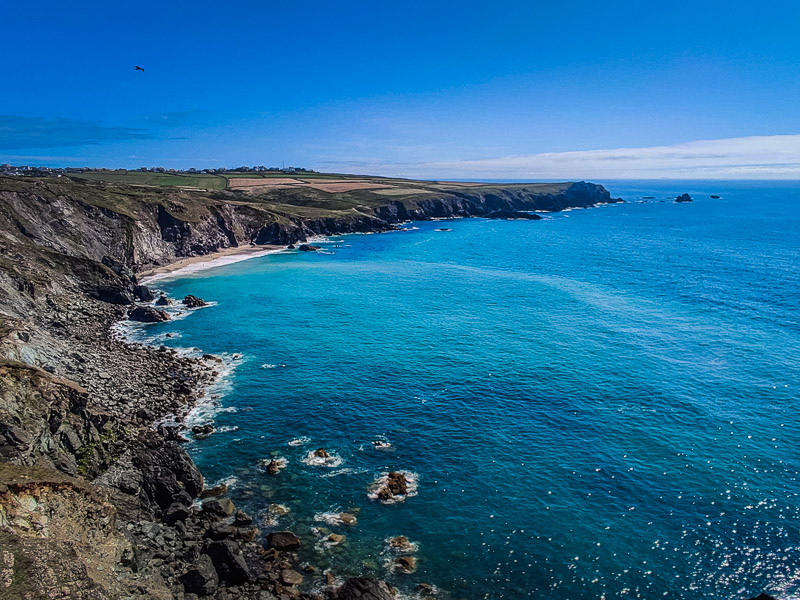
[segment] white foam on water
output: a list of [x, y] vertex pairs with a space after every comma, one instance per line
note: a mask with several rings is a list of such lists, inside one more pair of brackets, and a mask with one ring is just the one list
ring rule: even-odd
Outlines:
[[336, 476], [346, 475], [359, 474], [368, 472], [368, 469], [363, 467], [357, 468], [348, 467], [346, 468], [339, 469], [329, 472], [323, 473], [320, 477], [325, 478], [338, 477]]
[[345, 525], [344, 521], [340, 517], [341, 511], [336, 510], [332, 511], [315, 513], [314, 517], [314, 521], [323, 522], [329, 525], [334, 526], [341, 526]]
[[310, 466], [332, 468], [338, 467], [342, 464], [343, 460], [341, 457], [334, 453], [329, 453], [329, 457], [319, 457], [314, 454], [315, 451], [309, 451], [306, 456], [302, 460], [303, 463]]
[[304, 445], [310, 442], [311, 438], [306, 436], [302, 436], [291, 440], [286, 444], [293, 447]]

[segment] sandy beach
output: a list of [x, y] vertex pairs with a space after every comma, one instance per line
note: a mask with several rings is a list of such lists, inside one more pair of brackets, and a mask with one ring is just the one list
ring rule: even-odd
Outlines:
[[226, 248], [209, 254], [181, 259], [173, 263], [139, 273], [138, 278], [140, 283], [145, 284], [160, 280], [194, 273], [208, 269], [238, 262], [249, 259], [276, 253], [284, 250], [285, 246], [269, 245], [251, 246]]

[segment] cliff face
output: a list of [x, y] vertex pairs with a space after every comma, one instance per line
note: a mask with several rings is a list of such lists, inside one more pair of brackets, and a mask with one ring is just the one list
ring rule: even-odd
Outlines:
[[190, 192], [152, 188], [135, 188], [81, 182], [21, 181], [0, 178], [0, 223], [8, 240], [33, 244], [61, 254], [99, 261], [106, 255], [135, 270], [170, 262], [181, 257], [205, 254], [219, 249], [254, 244], [287, 244], [305, 241], [311, 236], [389, 230], [402, 221], [455, 217], [481, 217], [498, 210], [535, 211], [554, 211], [572, 207], [585, 207], [615, 201], [602, 186], [583, 182], [566, 184], [466, 187], [412, 194], [398, 199], [374, 194], [367, 196], [332, 194], [327, 198], [286, 197], [274, 194], [265, 196], [224, 193]]

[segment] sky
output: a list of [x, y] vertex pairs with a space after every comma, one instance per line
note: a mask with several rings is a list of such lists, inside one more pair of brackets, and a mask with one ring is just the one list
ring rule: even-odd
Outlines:
[[433, 178], [583, 179], [602, 178], [800, 179], [800, 3], [792, 1], [660, 2], [507, 1], [305, 2], [52, 2], [45, 0], [32, 9], [19, 2], [4, 5], [0, 32], [0, 163], [60, 166], [202, 168], [291, 165], [327, 171]]

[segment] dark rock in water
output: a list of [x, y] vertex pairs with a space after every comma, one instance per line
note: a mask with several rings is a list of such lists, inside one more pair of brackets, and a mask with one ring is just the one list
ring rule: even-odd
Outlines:
[[213, 541], [207, 545], [205, 552], [211, 559], [213, 565], [219, 576], [220, 580], [235, 584], [242, 584], [252, 579], [252, 574], [242, 554], [238, 544], [230, 540], [224, 540], [222, 541]]
[[94, 295], [97, 299], [107, 303], [119, 305], [126, 305], [133, 304], [135, 300], [134, 295], [126, 288], [122, 286], [99, 286]]
[[285, 247], [288, 249], [295, 249], [296, 247], [295, 245], [290, 243]]
[[296, 248], [300, 251], [309, 252], [317, 251], [321, 249], [319, 246], [315, 246], [306, 244], [302, 244]]
[[280, 471], [282, 467], [281, 463], [274, 459], [273, 459], [266, 465], [266, 470], [269, 475], [277, 475]]
[[283, 531], [279, 532], [273, 532], [267, 535], [267, 543], [269, 548], [273, 548], [280, 551], [294, 551], [300, 549], [300, 540], [295, 534], [289, 531]]
[[204, 499], [207, 498], [216, 497], [225, 495], [228, 491], [228, 485], [223, 483], [213, 487], [205, 489], [199, 496]]
[[653, 196], [643, 196], [642, 199], [644, 200], [655, 199], [655, 197]]
[[215, 569], [211, 558], [206, 554], [201, 554], [196, 564], [191, 570], [180, 576], [179, 580], [183, 585], [186, 593], [196, 594], [200, 596], [209, 596], [216, 592], [219, 585], [219, 577]]
[[396, 590], [383, 581], [364, 577], [348, 579], [342, 586], [335, 596], [336, 600], [396, 600]]
[[719, 199], [722, 198], [718, 195], [710, 195], [709, 197], [712, 199]]
[[516, 219], [529, 220], [540, 220], [542, 216], [526, 212], [509, 210], [507, 209], [501, 209], [489, 213], [484, 217], [490, 219], [507, 219], [512, 220]]
[[227, 516], [234, 513], [235, 507], [232, 501], [227, 498], [215, 498], [213, 499], [205, 500], [202, 504], [203, 511], [220, 516]]
[[452, 231], [452, 229], [448, 228], [438, 228], [434, 231], [442, 232], [445, 232]]
[[202, 299], [192, 295], [188, 295], [182, 300], [182, 304], [190, 308], [193, 308], [205, 306], [208, 304]]
[[198, 425], [191, 428], [192, 433], [199, 439], [203, 439], [214, 433], [215, 429], [212, 424], [205, 424], [203, 425]]
[[164, 311], [150, 306], [137, 306], [128, 313], [128, 319], [134, 321], [148, 323], [162, 322], [170, 320], [170, 315]]
[[172, 301], [166, 296], [167, 295], [162, 293], [156, 301], [155, 304], [161, 306], [167, 306], [172, 304]]
[[691, 202], [693, 201], [691, 197], [687, 192], [676, 197], [675, 200], [676, 203], [682, 203]]
[[330, 456], [328, 452], [323, 448], [319, 448], [313, 452], [315, 457], [324, 458], [329, 458]]
[[386, 486], [393, 495], [405, 495], [408, 491], [407, 485], [408, 483], [405, 475], [400, 472], [390, 472], [388, 476], [388, 481]]
[[139, 300], [143, 302], [149, 302], [154, 301], [155, 297], [153, 293], [147, 286], [143, 285], [136, 285], [133, 289], [133, 293], [135, 297]]
[[396, 570], [402, 573], [410, 574], [416, 571], [416, 558], [411, 556], [401, 556], [394, 560], [393, 565]]

